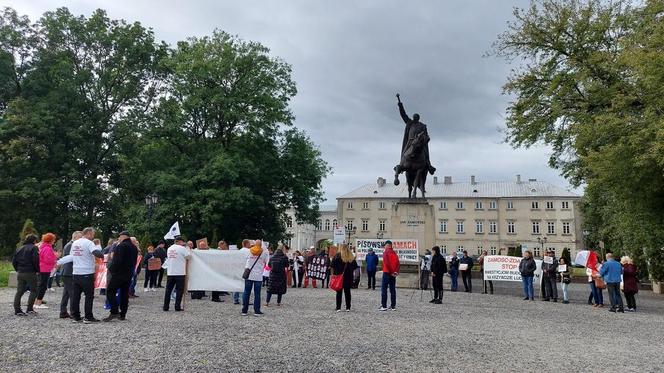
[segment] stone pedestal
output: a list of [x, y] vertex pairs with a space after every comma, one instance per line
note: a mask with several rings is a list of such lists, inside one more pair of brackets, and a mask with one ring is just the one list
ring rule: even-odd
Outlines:
[[390, 235], [392, 239], [418, 239], [419, 254], [423, 256], [424, 250], [429, 249], [435, 245], [435, 217], [433, 207], [423, 198], [415, 199], [403, 199], [393, 205], [390, 223]]

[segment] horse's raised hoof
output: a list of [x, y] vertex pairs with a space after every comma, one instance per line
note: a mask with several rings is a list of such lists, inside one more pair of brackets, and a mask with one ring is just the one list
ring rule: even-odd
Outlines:
[[397, 176], [395, 176], [394, 183], [395, 186], [397, 186], [401, 183], [400, 182]]

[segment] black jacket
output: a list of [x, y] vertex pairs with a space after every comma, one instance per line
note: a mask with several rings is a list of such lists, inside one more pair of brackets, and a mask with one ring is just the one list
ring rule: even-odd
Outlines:
[[440, 254], [434, 254], [432, 258], [431, 265], [431, 272], [437, 276], [443, 276], [446, 272], [447, 274], [447, 266], [445, 258]]
[[553, 278], [557, 277], [558, 260], [554, 256], [552, 264], [548, 264], [543, 261], [542, 264], [542, 272], [543, 276], [549, 277], [553, 277]]
[[458, 257], [454, 256], [452, 256], [450, 264], [450, 271], [458, 271], [459, 265], [459, 261]]
[[463, 257], [458, 261], [462, 264], [467, 264], [468, 266], [467, 270], [470, 271], [473, 267], [474, 262], [472, 258], [473, 257], [467, 256]]
[[131, 279], [137, 262], [138, 251], [136, 247], [129, 238], [119, 243], [113, 252], [113, 256], [108, 265], [108, 270], [112, 275], [113, 280], [120, 281]]
[[274, 255], [270, 257], [269, 264], [271, 268], [269, 277], [268, 290], [271, 294], [285, 294], [287, 290], [287, 284], [286, 271], [288, 267], [288, 259], [281, 250], [277, 250]]
[[162, 264], [163, 265], [167, 257], [167, 253], [165, 249], [162, 247], [157, 247], [154, 252], [154, 256], [160, 259]]
[[[62, 270], [62, 276], [66, 276], [69, 277], [73, 276], [73, 262], [71, 262], [63, 265]], [[71, 251], [72, 241], [70, 241], [64, 246], [63, 251], [63, 256], [65, 256], [69, 255]]]
[[39, 251], [37, 247], [33, 244], [26, 244], [17, 250], [13, 257], [12, 262], [13, 268], [19, 273], [40, 273]]
[[522, 277], [533, 277], [536, 270], [536, 263], [534, 259], [535, 258], [529, 257], [531, 258], [523, 258], [519, 264], [519, 273], [520, 271]]
[[354, 276], [354, 271], [358, 267], [356, 259], [349, 263], [344, 263], [341, 258], [341, 254], [339, 252], [333, 259], [331, 263], [332, 270], [334, 275], [338, 275], [343, 273], [343, 288], [352, 288], [353, 284]]

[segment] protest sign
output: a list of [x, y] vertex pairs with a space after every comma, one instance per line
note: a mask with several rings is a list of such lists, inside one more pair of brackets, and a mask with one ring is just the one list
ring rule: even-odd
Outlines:
[[237, 251], [223, 250], [192, 250], [188, 265], [188, 290], [195, 291], [217, 291], [240, 292], [244, 291], [244, 280], [242, 277], [247, 258], [247, 254], [238, 250]]
[[346, 236], [346, 232], [345, 227], [335, 227], [334, 229], [333, 242], [336, 244], [340, 244], [344, 242]]
[[95, 259], [96, 263], [96, 267], [94, 279], [94, 289], [105, 289], [107, 280], [107, 269], [106, 267], [109, 256], [107, 253], [102, 260], [100, 257]]
[[203, 238], [196, 241], [196, 248], [201, 249], [202, 249], [201, 246], [205, 246], [205, 249], [209, 249], [208, 240], [207, 238]]
[[559, 265], [558, 268], [558, 272], [566, 272], [567, 270], [567, 265], [566, 265], [562, 264], [564, 265]]
[[545, 256], [543, 259], [543, 262], [547, 264], [553, 264], [553, 260], [554, 258], [549, 256]]
[[[419, 260], [419, 249], [418, 240], [414, 239], [392, 239], [392, 246], [395, 252], [398, 256], [401, 262], [417, 263]], [[385, 241], [388, 239], [356, 239], [356, 256], [357, 260], [363, 261], [371, 247], [381, 260], [383, 254]]]
[[327, 261], [327, 257], [323, 256], [313, 256], [310, 260], [309, 264], [307, 268], [307, 275], [308, 277], [322, 280], [325, 279], [328, 265]]
[[[494, 281], [511, 281], [518, 282], [522, 281], [521, 275], [519, 271], [519, 265], [522, 259], [521, 257], [505, 256], [486, 256], [484, 259], [484, 279]], [[538, 283], [541, 276], [541, 270], [542, 260], [535, 260], [536, 264], [536, 268], [534, 280], [534, 283]]]

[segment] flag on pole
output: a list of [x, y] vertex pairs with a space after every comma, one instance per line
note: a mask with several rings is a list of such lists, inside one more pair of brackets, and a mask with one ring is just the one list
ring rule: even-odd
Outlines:
[[574, 261], [576, 265], [581, 265], [587, 268], [595, 269], [597, 264], [597, 254], [595, 251], [583, 250], [578, 253]]
[[172, 226], [169, 231], [164, 237], [164, 239], [174, 239], [175, 237], [180, 235], [180, 233], [179, 222], [176, 221]]

